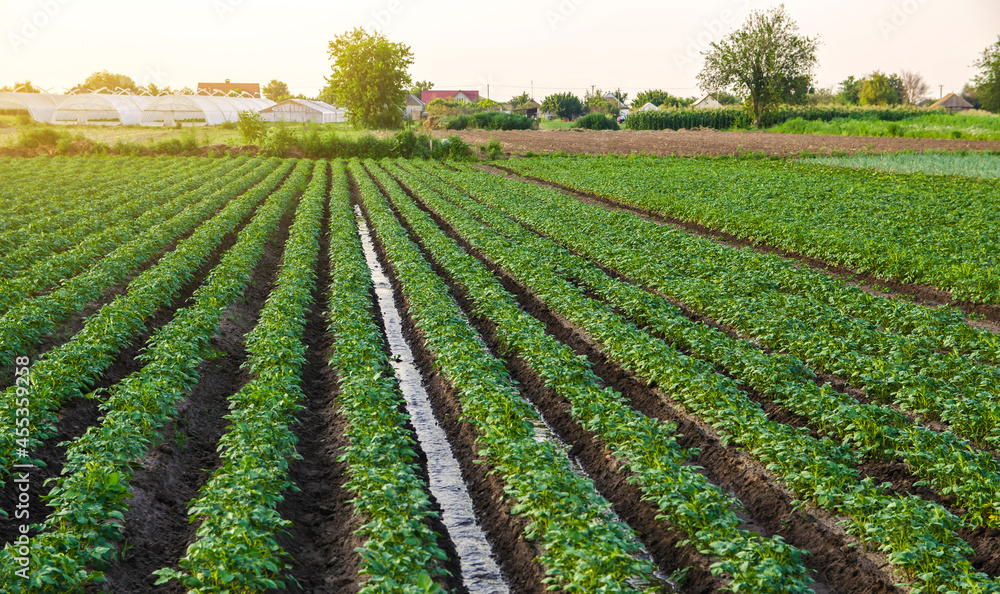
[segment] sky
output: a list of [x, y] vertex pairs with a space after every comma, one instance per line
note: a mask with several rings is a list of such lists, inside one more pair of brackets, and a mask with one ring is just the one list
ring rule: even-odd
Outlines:
[[[330, 69], [328, 41], [357, 26], [382, 31], [393, 41], [410, 45], [415, 59], [410, 72], [414, 80], [430, 80], [437, 89], [477, 90], [499, 101], [527, 91], [539, 100], [554, 92], [621, 88], [632, 96], [644, 89], [663, 89], [682, 97], [701, 95], [696, 78], [703, 64], [702, 51], [741, 25], [753, 10], [765, 10], [779, 4], [773, 0], [633, 1], [620, 5], [594, 0], [505, 0], [501, 2], [472, 2], [468, 0], [354, 0], [350, 2], [310, 0], [172, 0], [168, 3], [131, 0], [0, 0], [0, 86], [27, 79], [54, 93], [80, 83], [94, 71], [107, 70], [128, 75], [139, 84], [194, 88], [198, 82], [286, 82], [293, 93], [318, 94]], [[958, 90], [977, 73], [971, 64], [1000, 36], [1000, 0], [784, 0], [785, 7], [804, 35], [820, 37], [815, 83], [820, 88], [832, 88], [849, 75], [862, 76], [875, 70], [891, 73], [905, 69], [922, 73], [934, 96]]]

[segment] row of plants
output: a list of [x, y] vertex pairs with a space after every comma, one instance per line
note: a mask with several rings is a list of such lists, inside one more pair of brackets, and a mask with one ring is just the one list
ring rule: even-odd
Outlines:
[[[807, 429], [797, 429], [769, 420], [767, 414], [742, 391], [734, 380], [718, 374], [711, 363], [687, 356], [622, 319], [608, 304], [586, 297], [578, 287], [538, 262], [536, 251], [509, 241], [475, 222], [460, 229], [464, 237], [556, 311], [595, 338], [611, 359], [639, 376], [652, 381], [688, 409], [714, 426], [725, 438], [742, 445], [800, 497], [835, 514], [848, 517], [847, 529], [867, 544], [877, 546], [908, 579], [914, 592], [931, 592], [963, 588], [967, 591], [1000, 591], [1000, 587], [987, 576], [976, 572], [966, 557], [974, 552], [955, 532], [962, 522], [941, 506], [914, 496], [895, 496], [887, 485], [878, 485], [870, 478], [861, 479], [851, 449], [828, 440], [812, 438]], [[493, 184], [471, 186], [477, 197], [487, 192], [493, 200], [505, 200], [503, 188]], [[467, 214], [453, 220], [468, 220]]]
[[0, 554], [0, 577], [11, 592], [64, 592], [82, 588], [86, 584], [103, 580], [103, 572], [116, 557], [116, 547], [126, 528], [124, 517], [129, 508], [130, 486], [136, 461], [142, 461], [154, 440], [161, 439], [160, 431], [178, 415], [177, 406], [199, 379], [199, 367], [212, 352], [211, 339], [217, 333], [222, 315], [244, 292], [269, 240], [277, 231], [281, 220], [306, 184], [313, 165], [305, 161], [297, 163], [290, 181], [269, 196], [203, 284], [192, 296], [192, 305], [182, 309], [149, 340], [146, 350], [138, 357], [145, 366], [110, 388], [100, 407], [104, 415], [99, 425], [92, 426], [80, 437], [68, 444], [62, 472], [43, 499], [52, 510], [30, 542], [28, 558], [32, 572], [27, 580], [15, 578], [17, 552], [10, 544]]
[[[706, 109], [689, 107], [662, 109], [654, 111], [632, 111], [625, 120], [625, 128], [635, 130], [650, 130], [708, 128], [723, 130], [735, 128], [750, 128], [753, 122], [752, 117], [744, 106], [726, 106], [717, 108]], [[902, 121], [933, 113], [943, 113], [910, 106], [863, 107], [842, 105], [810, 106], [782, 105], [764, 113], [762, 120], [763, 127], [770, 127], [795, 119], [810, 121], [829, 121], [837, 119], [885, 121], [892, 122]]]
[[[475, 312], [494, 324], [503, 349], [525, 360], [549, 387], [572, 403], [571, 414], [584, 428], [595, 433], [606, 444], [613, 456], [634, 475], [628, 480], [640, 486], [645, 499], [654, 503], [662, 519], [684, 532], [699, 552], [718, 558], [712, 571], [730, 576], [729, 588], [736, 592], [757, 592], [770, 588], [783, 592], [810, 592], [800, 551], [779, 538], [765, 538], [738, 528], [742, 522], [734, 511], [742, 507], [739, 501], [711, 483], [690, 464], [692, 453], [681, 448], [674, 437], [676, 426], [643, 415], [630, 408], [624, 397], [608, 388], [602, 388], [590, 365], [569, 347], [546, 333], [545, 325], [522, 310], [515, 299], [485, 267], [438, 228], [432, 219], [395, 187], [388, 192], [392, 202], [428, 252], [475, 301]], [[423, 181], [397, 168], [389, 167], [389, 172], [398, 177], [425, 205], [447, 219], [468, 240], [480, 248], [490, 241], [474, 223], [443, 200]], [[394, 184], [384, 174], [375, 176], [385, 185]]]
[[[219, 246], [223, 238], [237, 228], [283, 180], [293, 165], [289, 164], [266, 163], [250, 164], [241, 174], [253, 180], [270, 173], [262, 183], [236, 199], [246, 183], [236, 180], [224, 181], [224, 189], [207, 198], [199, 212], [184, 226], [194, 226], [215, 210], [226, 205], [218, 214], [198, 227], [192, 234], [158, 262], [130, 282], [124, 295], [118, 296], [87, 321], [83, 328], [67, 342], [51, 350], [35, 363], [32, 370], [32, 397], [29, 402], [30, 426], [15, 432], [13, 418], [4, 418], [0, 423], [4, 430], [0, 434], [0, 478], [6, 478], [16, 449], [31, 451], [54, 433], [60, 407], [71, 398], [78, 397], [108, 369], [121, 351], [128, 347], [145, 328], [146, 321], [160, 308], [172, 302], [183, 287]], [[2, 402], [12, 407], [17, 398], [17, 387], [10, 387], [0, 397]], [[288, 183], [293, 186], [302, 180], [293, 177]]]
[[215, 180], [195, 193], [194, 201], [178, 214], [144, 231], [133, 240], [117, 248], [83, 273], [68, 279], [61, 280], [58, 288], [48, 293], [21, 301], [0, 317], [0, 360], [9, 360], [26, 352], [29, 347], [38, 343], [42, 336], [53, 331], [65, 320], [102, 295], [108, 289], [125, 280], [138, 269], [159, 255], [161, 251], [206, 220], [230, 200], [255, 185], [278, 166], [277, 162], [249, 161], [230, 176]]
[[849, 395], [832, 389], [828, 384], [818, 385], [803, 362], [793, 357], [763, 351], [749, 341], [734, 338], [706, 324], [692, 321], [663, 298], [626, 282], [611, 277], [591, 262], [567, 251], [554, 242], [529, 231], [497, 211], [432, 179], [423, 178], [444, 197], [498, 233], [534, 252], [548, 265], [573, 282], [588, 289], [640, 325], [687, 353], [725, 369], [731, 376], [809, 420], [820, 431], [843, 441], [865, 458], [880, 460], [903, 459], [911, 471], [943, 495], [955, 495], [958, 506], [965, 509], [963, 520], [970, 526], [1000, 527], [1000, 465], [989, 452], [976, 451], [972, 444], [948, 432], [936, 432], [911, 422], [906, 415], [883, 405], [863, 405]]
[[349, 168], [359, 187], [364, 206], [409, 305], [409, 312], [435, 360], [434, 365], [457, 392], [462, 405], [462, 419], [475, 428], [480, 455], [502, 481], [513, 512], [529, 521], [523, 536], [536, 544], [549, 587], [568, 591], [635, 592], [628, 582], [629, 578], [651, 574], [651, 565], [635, 557], [638, 548], [629, 529], [609, 517], [609, 503], [597, 494], [591, 480], [574, 474], [567, 461], [549, 441], [537, 441], [531, 420], [538, 420], [537, 412], [519, 393], [501, 361], [482, 347], [482, 338], [471, 326], [442, 279], [436, 275], [394, 216], [386, 199], [359, 162], [352, 161]]
[[176, 568], [159, 569], [157, 586], [175, 580], [190, 591], [203, 594], [260, 591], [286, 586], [282, 575], [290, 568], [288, 555], [277, 542], [277, 535], [290, 525], [275, 509], [292, 483], [287, 476], [290, 463], [301, 457], [296, 453], [295, 415], [302, 407], [301, 371], [305, 361], [306, 346], [302, 343], [308, 307], [312, 303], [321, 228], [327, 193], [327, 163], [318, 164], [297, 208], [273, 292], [269, 296], [254, 329], [244, 339], [248, 359], [243, 365], [254, 377], [229, 399], [229, 429], [217, 446], [221, 462], [188, 509], [192, 523], [199, 523], [194, 539]]
[[[1000, 371], [958, 351], [947, 336], [937, 339], [924, 331], [902, 334], [884, 330], [857, 310], [861, 299], [839, 311], [839, 298], [849, 292], [842, 283], [797, 268], [779, 258], [731, 248], [664, 226], [656, 225], [631, 216], [580, 203], [557, 192], [520, 184], [520, 191], [552, 202], [562, 215], [572, 217], [575, 227], [552, 231], [570, 235], [588, 227], [591, 233], [603, 234], [607, 241], [645, 255], [639, 263], [622, 257], [620, 252], [592, 245], [573, 248], [595, 253], [596, 258], [649, 286], [663, 291], [694, 309], [727, 324], [775, 349], [793, 354], [818, 370], [845, 377], [851, 384], [865, 389], [870, 397], [901, 406], [929, 418], [948, 422], [955, 433], [977, 441], [997, 443], [1000, 436]], [[902, 314], [899, 323], [887, 323], [885, 314], [893, 308], [883, 308], [876, 315], [886, 327], [916, 324], [921, 316], [908, 316], [916, 306], [894, 308]], [[967, 329], [965, 338], [979, 337], [978, 346], [994, 351], [985, 358], [996, 361], [996, 339]], [[617, 238], [608, 228], [623, 232]], [[879, 300], [868, 296], [868, 304]]]
[[513, 114], [500, 111], [480, 111], [476, 113], [439, 116], [430, 116], [425, 122], [425, 127], [434, 129], [451, 130], [479, 129], [490, 130], [531, 130], [535, 125], [535, 120], [519, 114]]
[[995, 207], [999, 186], [988, 180], [936, 177], [829, 168], [806, 162], [602, 157], [577, 157], [570, 159], [541, 158], [510, 161], [513, 169], [618, 201], [845, 266], [900, 281], [932, 285], [950, 291], [956, 299], [1000, 304], [1000, 264], [995, 257], [1000, 250], [994, 230], [1000, 223], [1000, 213]]
[[431, 508], [426, 481], [422, 478], [417, 441], [408, 425], [409, 417], [403, 411], [404, 400], [387, 353], [385, 340], [373, 315], [373, 283], [359, 237], [345, 171], [337, 166], [331, 193], [330, 235], [331, 280], [328, 319], [334, 347], [329, 363], [338, 378], [338, 410], [347, 420], [345, 435], [349, 443], [344, 449], [341, 460], [347, 463], [349, 479], [345, 486], [353, 496], [351, 503], [363, 522], [357, 532], [365, 541], [359, 549], [361, 560], [360, 575], [368, 576], [359, 589], [362, 593], [397, 592], [412, 594], [440, 591], [434, 580], [446, 571], [438, 564], [447, 557], [426, 521], [437, 513]]
[[213, 169], [204, 172], [186, 171], [185, 180], [163, 185], [154, 184], [136, 198], [95, 218], [73, 226], [73, 232], [48, 234], [47, 238], [71, 249], [30, 262], [31, 258], [40, 255], [38, 250], [21, 263], [24, 270], [0, 275], [0, 314], [4, 313], [16, 304], [83, 272], [114, 250], [132, 240], [146, 230], [177, 214], [199, 196], [193, 191], [224, 174], [225, 169]]
[[108, 203], [108, 190], [120, 190], [134, 186], [134, 177], [149, 175], [134, 163], [116, 169], [110, 175], [107, 167], [71, 167], [39, 161], [31, 177], [19, 183], [5, 178], [5, 185], [17, 188], [8, 193], [8, 199], [0, 207], [5, 214], [0, 224], [0, 255], [4, 256], [56, 228], [78, 221], [77, 211], [94, 209], [95, 196], [105, 196], [103, 204]]
[[[64, 185], [55, 187], [69, 195], [57, 199], [64, 208], [58, 216], [45, 217], [30, 224], [32, 232], [25, 240], [0, 255], [0, 277], [10, 277], [30, 267], [38, 261], [71, 248], [87, 237], [97, 233], [127, 218], [133, 219], [154, 206], [162, 204], [166, 197], [160, 197], [160, 202], [150, 202], [150, 193], [159, 196], [161, 192], [205, 168], [205, 164], [174, 162], [165, 171], [137, 173], [116, 171], [117, 183], [112, 183], [100, 189], [91, 187], [84, 191], [78, 191]], [[177, 194], [166, 194], [171, 198]]]

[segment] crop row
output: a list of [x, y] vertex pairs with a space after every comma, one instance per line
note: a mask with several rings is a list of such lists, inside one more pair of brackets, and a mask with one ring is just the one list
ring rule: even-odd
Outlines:
[[[709, 481], [688, 463], [693, 455], [676, 444], [675, 425], [647, 417], [629, 407], [622, 395], [601, 386], [587, 362], [576, 356], [572, 349], [546, 333], [544, 325], [518, 307], [516, 300], [487, 269], [450, 239], [396, 187], [388, 192], [394, 204], [429, 252], [474, 299], [477, 312], [495, 324], [503, 348], [523, 358], [548, 386], [572, 404], [571, 414], [581, 425], [597, 434], [633, 476], [647, 500], [654, 502], [661, 517], [685, 533], [700, 552], [720, 558], [712, 570], [732, 576], [729, 587], [738, 592], [760, 591], [769, 587], [786, 592], [809, 592], [801, 552], [779, 538], [769, 539], [736, 528], [742, 523], [733, 510], [741, 504]], [[423, 202], [436, 211], [451, 210], [432, 190], [415, 177], [391, 168]], [[448, 218], [464, 231], [472, 231], [455, 218]]]
[[[65, 206], [61, 221], [50, 217], [30, 225], [31, 235], [14, 249], [0, 257], [0, 277], [10, 277], [30, 267], [37, 262], [71, 248], [87, 237], [97, 233], [127, 218], [134, 219], [151, 207], [163, 202], [149, 202], [150, 193], [159, 197], [164, 190], [210, 168], [203, 163], [177, 161], [164, 172], [125, 175], [125, 179], [99, 192], [88, 192], [65, 198], [62, 202]], [[172, 198], [175, 194], [164, 194]]]
[[[705, 127], [722, 130], [738, 127], [750, 127], [753, 121], [743, 106], [727, 106], [713, 109], [689, 108], [662, 109], [655, 111], [644, 111], [634, 110], [627, 117], [624, 127], [634, 130], [669, 130], [690, 129]], [[899, 121], [929, 114], [927, 110], [907, 106], [899, 107], [812, 106], [783, 106], [763, 114], [763, 126], [770, 127], [797, 118], [809, 121], [830, 121], [835, 119]]]
[[[876, 459], [902, 458], [916, 476], [926, 480], [943, 495], [953, 494], [967, 513], [965, 520], [971, 526], [1000, 526], [1000, 464], [988, 453], [975, 450], [973, 445], [947, 432], [935, 432], [912, 422], [904, 415], [886, 406], [861, 404], [849, 395], [815, 383], [814, 377], [799, 359], [762, 351], [748, 341], [734, 338], [708, 325], [692, 321], [663, 298], [628, 283], [612, 278], [592, 263], [563, 249], [554, 242], [529, 231], [494, 209], [472, 199], [445, 184], [428, 179], [429, 183], [451, 201], [512, 241], [523, 244], [572, 281], [593, 291], [620, 311], [681, 349], [715, 365], [724, 367], [733, 377], [809, 420], [821, 430], [842, 440], [865, 457]], [[519, 208], [508, 199], [506, 209], [512, 212]]]
[[305, 361], [306, 348], [302, 341], [308, 306], [312, 303], [322, 218], [327, 194], [327, 164], [318, 165], [297, 209], [274, 290], [270, 294], [254, 329], [246, 336], [244, 342], [248, 355], [244, 366], [254, 377], [229, 399], [229, 431], [221, 438], [218, 449], [222, 461], [189, 509], [192, 522], [200, 522], [194, 540], [179, 563], [179, 570], [167, 569], [157, 570], [159, 585], [175, 579], [190, 590], [206, 594], [239, 591], [261, 591], [285, 585], [281, 574], [288, 569], [287, 555], [277, 543], [277, 534], [290, 524], [275, 510], [291, 483], [288, 478], [288, 465], [299, 457], [294, 446], [297, 440], [293, 429], [296, 412], [302, 408], [301, 371]]
[[147, 229], [177, 214], [197, 198], [198, 194], [192, 192], [212, 179], [220, 177], [221, 171], [214, 169], [200, 174], [190, 171], [177, 183], [167, 186], [150, 186], [137, 198], [99, 216], [100, 221], [92, 220], [82, 222], [77, 226], [87, 234], [67, 239], [71, 241], [81, 240], [75, 247], [37, 262], [30, 269], [13, 276], [9, 274], [0, 277], [0, 313], [4, 313], [19, 302], [55, 285], [60, 281], [74, 276], [84, 271], [113, 250], [133, 239]]
[[[235, 195], [247, 182], [231, 185], [204, 201], [194, 216], [189, 214], [184, 226], [193, 226], [214, 210], [229, 201], [228, 205], [152, 267], [133, 279], [124, 295], [117, 297], [87, 321], [82, 330], [66, 343], [51, 350], [32, 367], [33, 388], [28, 410], [31, 425], [14, 430], [14, 418], [4, 418], [1, 422], [4, 430], [0, 434], [0, 477], [6, 477], [16, 450], [30, 452], [54, 433], [58, 409], [71, 398], [82, 396], [84, 389], [98, 378], [112, 364], [119, 353], [130, 345], [153, 313], [176, 298], [177, 294], [218, 247], [225, 235], [231, 232], [252, 213], [255, 207], [279, 185], [291, 167], [291, 162], [275, 169], [261, 184], [234, 200]], [[12, 407], [17, 398], [16, 388], [10, 388], [1, 395], [2, 401]], [[266, 165], [255, 171], [243, 171], [247, 178], [256, 179], [272, 167]]]
[[357, 532], [365, 540], [359, 551], [361, 558], [360, 574], [369, 576], [360, 588], [363, 593], [388, 592], [425, 593], [441, 571], [436, 562], [446, 557], [425, 521], [436, 513], [431, 509], [426, 482], [421, 476], [414, 435], [408, 427], [409, 418], [401, 409], [403, 398], [386, 351], [385, 341], [372, 313], [372, 277], [363, 254], [344, 170], [338, 166], [331, 194], [330, 236], [331, 280], [328, 320], [335, 347], [329, 363], [338, 376], [338, 410], [349, 422], [344, 434], [348, 440], [341, 459], [348, 464], [349, 481], [345, 485], [353, 495], [352, 506], [365, 521]]
[[[854, 466], [854, 457], [848, 448], [811, 437], [807, 430], [797, 430], [770, 420], [758, 404], [753, 403], [732, 379], [717, 374], [712, 364], [685, 356], [670, 346], [624, 322], [607, 304], [585, 297], [581, 290], [547, 266], [538, 266], [536, 251], [507, 240], [476, 223], [460, 224], [469, 218], [453, 208], [450, 219], [474, 245], [558, 312], [593, 336], [613, 360], [642, 377], [656, 381], [660, 387], [761, 461], [797, 494], [824, 509], [850, 518], [849, 530], [886, 552], [890, 561], [915, 582], [915, 591], [935, 591], [939, 587], [977, 587], [992, 592], [998, 586], [986, 576], [975, 572], [966, 557], [973, 550], [954, 533], [962, 523], [942, 507], [914, 496], [900, 497], [869, 479], [861, 480]], [[480, 197], [488, 193], [493, 200], [511, 200], [494, 179], [477, 183], [468, 176], [450, 176]]]
[[644, 208], [861, 270], [900, 280], [934, 285], [951, 291], [956, 298], [1000, 304], [1000, 267], [996, 234], [992, 232], [1000, 221], [995, 205], [998, 189], [993, 181], [840, 169], [819, 165], [769, 161], [714, 161], [691, 159], [600, 158], [564, 160], [544, 159], [512, 164], [516, 169]]
[[113, 386], [100, 406], [105, 415], [99, 424], [68, 445], [63, 471], [44, 500], [52, 510], [31, 542], [29, 556], [32, 572], [28, 580], [15, 579], [15, 548], [9, 545], [0, 554], [0, 575], [13, 592], [62, 592], [102, 579], [102, 571], [115, 556], [115, 545], [125, 529], [124, 520], [135, 461], [144, 459], [149, 445], [165, 424], [177, 416], [177, 405], [199, 378], [198, 367], [211, 352], [210, 339], [217, 332], [222, 313], [242, 295], [269, 239], [277, 231], [279, 222], [307, 181], [312, 165], [299, 161], [289, 180], [277, 191], [271, 194], [202, 286], [192, 295], [193, 304], [178, 311], [170, 322], [155, 333], [140, 358], [146, 366]]
[[462, 405], [462, 418], [476, 428], [479, 453], [505, 483], [505, 491], [512, 503], [511, 511], [529, 520], [524, 536], [536, 542], [540, 551], [539, 559], [547, 574], [545, 581], [552, 587], [575, 591], [633, 592], [626, 580], [650, 572], [650, 565], [633, 557], [638, 549], [626, 527], [608, 519], [609, 504], [595, 492], [592, 481], [573, 474], [568, 462], [549, 442], [536, 441], [530, 419], [537, 419], [537, 413], [519, 394], [501, 361], [482, 348], [482, 338], [474, 331], [442, 279], [437, 276], [395, 218], [385, 198], [359, 163], [351, 162], [350, 171], [359, 184], [362, 200], [409, 306], [410, 313], [435, 359], [435, 365], [457, 392]]
[[[588, 233], [599, 233], [616, 248], [598, 255], [599, 246], [571, 246], [646, 284], [661, 291], [775, 349], [791, 353], [818, 370], [844, 376], [852, 384], [865, 389], [872, 398], [889, 401], [923, 415], [948, 422], [956, 433], [973, 440], [997, 443], [1000, 438], [1000, 370], [950, 348], [950, 339], [930, 339], [934, 331], [928, 328], [906, 334], [885, 331], [872, 322], [838, 310], [838, 304], [826, 305], [847, 290], [825, 294], [815, 289], [832, 283], [817, 283], [811, 291], [804, 288], [821, 276], [813, 271], [800, 271], [778, 258], [733, 249], [666, 227], [643, 221], [635, 217], [579, 203], [555, 191], [534, 187], [530, 193], [560, 207], [561, 212], [576, 221], [563, 232], [571, 235], [585, 226]], [[909, 316], [906, 308], [899, 308], [904, 317], [899, 324], [913, 324], [920, 316]], [[981, 345], [997, 344], [984, 336]], [[622, 231], [614, 238], [611, 229]], [[620, 255], [627, 245], [627, 256]]]
[[8, 360], [23, 353], [74, 313], [81, 311], [86, 304], [100, 297], [107, 289], [124, 280], [140, 267], [157, 256], [162, 250], [196, 227], [233, 198], [253, 186], [278, 165], [277, 162], [264, 163], [257, 161], [248, 163], [228, 177], [217, 180], [194, 193], [191, 203], [178, 214], [145, 230], [133, 240], [119, 247], [86, 271], [74, 277], [61, 281], [57, 289], [49, 293], [22, 301], [0, 317], [0, 360]]
[[[135, 178], [148, 176], [149, 172], [139, 162], [129, 162], [113, 168], [103, 167], [90, 167], [75, 175], [67, 173], [50, 177], [47, 172], [39, 172], [33, 183], [25, 183], [17, 192], [21, 195], [4, 211], [6, 216], [0, 225], [0, 255], [4, 256], [41, 235], [78, 221], [77, 213], [90, 211], [99, 204], [112, 204], [114, 192], [128, 190], [137, 186]], [[178, 162], [170, 162], [165, 169], [179, 166]]]

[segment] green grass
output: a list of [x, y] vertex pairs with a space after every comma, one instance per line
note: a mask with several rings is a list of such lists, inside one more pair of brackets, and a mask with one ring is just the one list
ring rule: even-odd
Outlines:
[[897, 173], [913, 173], [920, 172], [928, 174], [951, 175], [967, 177], [1000, 179], [1000, 153], [970, 153], [966, 152], [950, 153], [927, 152], [921, 153], [908, 153], [903, 153], [815, 158], [813, 162], [830, 166], [871, 169]]
[[1000, 140], [1000, 116], [992, 115], [960, 115], [932, 114], [895, 122], [878, 120], [838, 118], [828, 122], [818, 121], [807, 121], [797, 118], [766, 130], [770, 132], [806, 134], [820, 134], [854, 136], [929, 138], [956, 138], [978, 140]]
[[573, 122], [564, 121], [556, 119], [548, 119], [542, 118], [540, 121], [540, 129], [545, 130], [560, 130], [573, 128]]

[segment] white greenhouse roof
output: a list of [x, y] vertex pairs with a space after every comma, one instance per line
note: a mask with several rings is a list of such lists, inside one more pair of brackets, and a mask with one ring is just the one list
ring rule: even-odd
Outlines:
[[93, 94], [69, 95], [56, 110], [53, 123], [69, 122], [108, 121], [117, 119], [123, 125], [136, 125], [140, 123], [143, 107], [151, 102], [151, 97], [144, 97], [125, 95]]
[[145, 125], [159, 125], [163, 123], [171, 124], [178, 120], [203, 121], [210, 126], [237, 121], [239, 112], [246, 111], [257, 112], [275, 103], [267, 99], [193, 95], [171, 95], [157, 97], [151, 100], [142, 113], [141, 123]]
[[277, 104], [273, 105], [261, 110], [261, 113], [265, 113], [287, 111], [294, 111], [296, 106], [301, 106], [307, 110], [322, 113], [338, 113], [338, 108], [321, 101], [298, 99], [293, 98]]
[[0, 96], [0, 110], [26, 110], [35, 121], [46, 123], [51, 123], [57, 108], [66, 97], [62, 95], [56, 95], [41, 93], [24, 93], [2, 92]]

